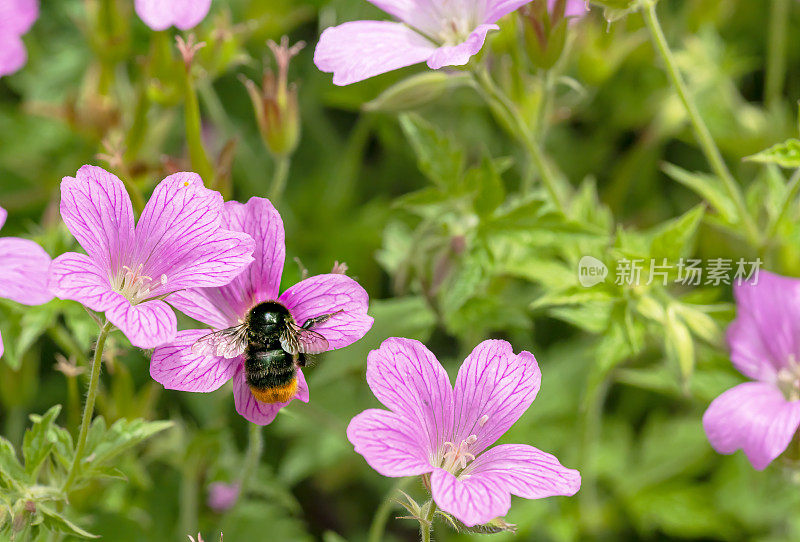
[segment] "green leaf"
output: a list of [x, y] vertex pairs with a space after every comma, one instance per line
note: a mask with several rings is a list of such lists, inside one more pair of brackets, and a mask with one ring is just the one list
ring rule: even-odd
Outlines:
[[88, 539], [99, 538], [99, 536], [88, 532], [72, 522], [64, 516], [43, 503], [37, 503], [37, 511], [41, 513], [43, 518], [42, 525], [53, 532], [57, 532]]
[[61, 410], [61, 405], [56, 405], [51, 408], [42, 416], [36, 415], [31, 415], [30, 418], [33, 423], [32, 427], [26, 430], [23, 441], [23, 454], [25, 461], [25, 470], [34, 480], [39, 468], [52, 451], [55, 443], [53, 439], [55, 435], [51, 430], [54, 421], [58, 416]]
[[405, 114], [400, 117], [400, 123], [417, 157], [419, 168], [429, 179], [443, 189], [447, 190], [458, 185], [462, 178], [465, 163], [464, 152], [455, 140], [445, 135], [430, 123], [417, 114]]
[[770, 164], [776, 164], [782, 167], [795, 169], [800, 167], [800, 140], [796, 139], [789, 139], [784, 142], [773, 146], [757, 154], [746, 157], [745, 160], [759, 163]]
[[471, 83], [471, 77], [466, 73], [449, 73], [442, 71], [435, 71], [427, 70], [421, 73], [411, 76], [391, 86], [374, 99], [363, 106], [364, 110], [399, 113], [423, 106], [460, 87], [466, 86]]
[[7, 440], [0, 435], [0, 475], [19, 485], [25, 485], [29, 477], [20, 463], [16, 455], [13, 445]]
[[674, 219], [659, 227], [654, 236], [651, 245], [650, 255], [655, 258], [666, 258], [671, 262], [690, 254], [695, 235], [704, 215], [705, 209], [703, 205], [699, 205], [680, 217]]
[[489, 157], [485, 156], [480, 166], [475, 168], [470, 169], [467, 173], [464, 183], [467, 189], [472, 191], [474, 195], [474, 201], [473, 205], [476, 212], [479, 216], [487, 216], [494, 212], [505, 200], [505, 189], [496, 162]]
[[735, 204], [730, 198], [721, 181], [716, 176], [688, 171], [667, 162], [662, 168], [665, 174], [693, 191], [710, 204], [728, 224], [736, 224], [739, 219], [738, 212]]

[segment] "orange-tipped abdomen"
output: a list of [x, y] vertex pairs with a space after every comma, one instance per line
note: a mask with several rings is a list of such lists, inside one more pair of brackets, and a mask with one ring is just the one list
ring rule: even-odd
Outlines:
[[251, 386], [250, 388], [255, 398], [260, 402], [269, 404], [287, 402], [293, 398], [297, 392], [298, 384], [296, 375], [290, 382], [282, 386], [267, 388], [256, 388]]

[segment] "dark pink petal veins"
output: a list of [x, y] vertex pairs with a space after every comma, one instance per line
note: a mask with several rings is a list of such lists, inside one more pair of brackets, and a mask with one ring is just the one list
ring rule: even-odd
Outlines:
[[478, 438], [469, 451], [475, 455], [492, 444], [509, 429], [530, 406], [538, 393], [541, 381], [541, 372], [533, 355], [525, 350], [516, 356], [509, 342], [498, 340], [488, 340], [479, 344], [468, 357], [460, 368], [455, 386], [454, 398], [455, 404], [455, 442], [460, 442], [473, 434]]
[[233, 377], [238, 367], [244, 363], [244, 359], [240, 357], [229, 359], [195, 354], [192, 349], [192, 345], [200, 338], [207, 335], [211, 330], [190, 330], [178, 332], [174, 341], [167, 345], [158, 347], [153, 352], [150, 367], [151, 377], [168, 389], [193, 392], [210, 392], [218, 389]]
[[420, 437], [417, 427], [410, 424], [406, 418], [392, 412], [378, 409], [368, 409], [352, 419], [347, 429], [348, 440], [355, 446], [355, 451], [364, 457], [368, 464], [383, 476], [396, 477], [419, 475], [433, 470], [429, 460], [427, 447]]
[[112, 291], [108, 277], [103, 269], [92, 259], [88, 256], [83, 254], [69, 252], [63, 254], [55, 259], [49, 267], [49, 290], [60, 299], [68, 299], [77, 301], [90, 309], [102, 312], [116, 304], [121, 297], [118, 293]]
[[288, 308], [296, 322], [301, 325], [311, 318], [332, 314], [334, 315], [325, 322], [315, 325], [312, 329], [321, 334], [327, 339], [330, 349], [343, 348], [362, 338], [372, 326], [373, 318], [368, 315], [368, 294], [356, 281], [346, 275], [336, 274], [326, 274], [315, 276], [304, 280], [290, 288], [280, 296], [279, 300]]
[[506, 515], [510, 507], [510, 492], [494, 477], [483, 474], [477, 474], [461, 479], [442, 469], [435, 469], [431, 476], [431, 494], [438, 507], [442, 510], [451, 514], [467, 526], [473, 526], [487, 523], [495, 518]]
[[145, 349], [154, 348], [168, 343], [175, 339], [177, 331], [177, 320], [172, 308], [162, 301], [154, 300], [134, 305], [118, 293], [116, 302], [106, 310], [106, 318], [122, 331], [134, 346]]
[[367, 363], [367, 381], [376, 398], [383, 404], [405, 420], [420, 435], [419, 440], [424, 444], [428, 457], [432, 460], [436, 457], [444, 442], [451, 440], [453, 425], [453, 392], [447, 373], [432, 353], [419, 341], [402, 338], [390, 338], [383, 342], [378, 350], [370, 352]]

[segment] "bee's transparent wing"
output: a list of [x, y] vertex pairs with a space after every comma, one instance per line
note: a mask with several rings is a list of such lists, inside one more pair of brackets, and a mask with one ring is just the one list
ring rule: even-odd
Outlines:
[[191, 350], [194, 354], [201, 355], [222, 357], [228, 359], [232, 359], [244, 353], [247, 345], [247, 328], [246, 323], [236, 326], [212, 332], [206, 335], [201, 337], [192, 345]]
[[280, 339], [282, 348], [286, 351], [295, 354], [299, 353], [308, 354], [318, 354], [326, 351], [330, 348], [327, 339], [319, 333], [312, 330], [300, 327], [295, 324], [289, 324], [282, 334]]

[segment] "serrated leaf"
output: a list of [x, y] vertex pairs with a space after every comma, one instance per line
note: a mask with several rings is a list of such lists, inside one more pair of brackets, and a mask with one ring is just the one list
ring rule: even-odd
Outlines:
[[705, 209], [701, 204], [678, 218], [674, 219], [659, 227], [654, 236], [651, 245], [650, 256], [656, 258], [666, 258], [671, 262], [681, 257], [689, 255], [695, 235], [704, 215]]
[[720, 180], [716, 176], [695, 172], [690, 172], [672, 164], [666, 163], [662, 168], [665, 174], [693, 191], [710, 204], [728, 224], [734, 224], [738, 222], [739, 218], [735, 203], [730, 198]]
[[782, 167], [794, 169], [800, 168], [800, 140], [796, 139], [789, 139], [784, 142], [777, 144], [757, 154], [746, 157], [744, 160], [754, 162], [768, 164], [776, 164]]
[[31, 415], [30, 418], [33, 423], [31, 427], [25, 433], [23, 441], [23, 456], [25, 460], [25, 471], [35, 479], [39, 468], [50, 454], [54, 446], [52, 427], [54, 421], [58, 416], [61, 410], [61, 405], [55, 405], [48, 410], [43, 416]]
[[444, 190], [457, 186], [462, 179], [465, 160], [463, 150], [455, 140], [445, 135], [421, 116], [414, 114], [405, 114], [400, 117], [400, 123], [416, 155], [420, 170], [433, 182]]
[[13, 445], [4, 437], [0, 436], [0, 473], [12, 482], [18, 485], [23, 485], [27, 482], [28, 477], [24, 469], [17, 458]]
[[99, 538], [99, 536], [91, 533], [83, 529], [45, 504], [37, 503], [37, 511], [41, 513], [43, 526], [53, 532], [57, 532], [88, 539]]
[[474, 201], [473, 205], [476, 212], [479, 216], [488, 216], [493, 212], [502, 204], [505, 199], [505, 189], [495, 161], [486, 155], [483, 160], [480, 166], [470, 169], [467, 173], [464, 183], [468, 190], [472, 191], [474, 195]]
[[[100, 467], [115, 457], [156, 434], [172, 426], [174, 422], [168, 421], [159, 421], [149, 422], [142, 419], [128, 420], [120, 419], [100, 435], [96, 435], [91, 444], [87, 441], [86, 456], [91, 458], [89, 468]], [[102, 425], [98, 423], [94, 424], [91, 429], [95, 431], [95, 425], [101, 428], [105, 425], [103, 421]], [[100, 417], [95, 421], [103, 419]]]

